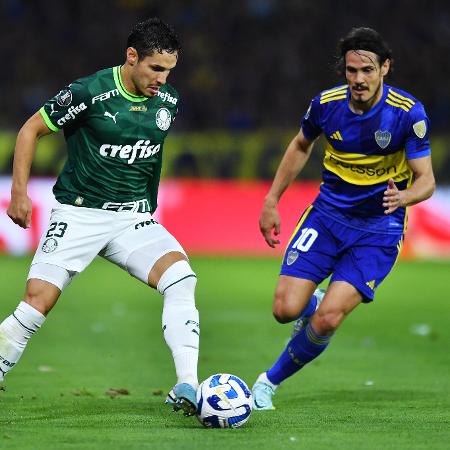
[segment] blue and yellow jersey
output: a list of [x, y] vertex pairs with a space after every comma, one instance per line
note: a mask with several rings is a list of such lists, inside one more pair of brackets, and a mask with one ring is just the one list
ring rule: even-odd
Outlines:
[[412, 171], [406, 161], [427, 156], [431, 154], [428, 134], [429, 122], [423, 106], [420, 102], [409, 94], [391, 86], [384, 85], [382, 99], [366, 113], [361, 115], [355, 114], [349, 107], [350, 92], [347, 84], [324, 91], [313, 99], [301, 125], [305, 137], [312, 141], [323, 133], [326, 139], [323, 176], [320, 192], [313, 205], [318, 209], [349, 225], [378, 232], [397, 233], [406, 225], [406, 208], [400, 208], [390, 215], [385, 215], [382, 205], [383, 192], [386, 190], [388, 178], [393, 178], [398, 188], [402, 190], [408, 187], [412, 178]]

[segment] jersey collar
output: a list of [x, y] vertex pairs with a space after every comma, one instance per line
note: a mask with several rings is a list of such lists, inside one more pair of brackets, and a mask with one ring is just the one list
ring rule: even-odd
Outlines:
[[139, 96], [132, 94], [128, 91], [126, 89], [123, 83], [120, 70], [120, 66], [115, 66], [117, 67], [113, 67], [113, 73], [114, 79], [116, 86], [119, 91], [120, 94], [128, 100], [134, 102], [143, 102], [148, 100], [148, 97], [143, 96]]

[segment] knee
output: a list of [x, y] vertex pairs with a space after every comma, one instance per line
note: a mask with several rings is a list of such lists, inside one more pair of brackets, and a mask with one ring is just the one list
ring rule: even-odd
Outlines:
[[339, 310], [323, 311], [319, 309], [313, 317], [312, 321], [312, 325], [317, 334], [322, 335], [328, 335], [333, 333], [339, 326], [342, 322], [345, 316], [344, 312]]
[[293, 320], [298, 317], [298, 313], [297, 309], [289, 300], [287, 296], [285, 291], [281, 288], [277, 288], [275, 293], [272, 311], [274, 318], [280, 323], [287, 323]]

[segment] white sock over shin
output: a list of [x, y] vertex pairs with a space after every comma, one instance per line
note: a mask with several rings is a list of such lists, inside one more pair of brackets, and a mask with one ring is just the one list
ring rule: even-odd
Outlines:
[[196, 276], [186, 261], [178, 261], [166, 270], [160, 280], [157, 287], [158, 291], [164, 295], [164, 303], [162, 319], [164, 338], [172, 353], [176, 371], [178, 383], [189, 383], [196, 388], [198, 384], [197, 370], [199, 346], [199, 315], [195, 305], [194, 293], [196, 284]]
[[19, 303], [13, 314], [7, 317], [0, 325], [0, 381], [2, 381], [4, 376], [17, 362], [20, 358], [30, 337], [39, 329], [46, 319], [44, 315], [27, 303], [23, 301]]

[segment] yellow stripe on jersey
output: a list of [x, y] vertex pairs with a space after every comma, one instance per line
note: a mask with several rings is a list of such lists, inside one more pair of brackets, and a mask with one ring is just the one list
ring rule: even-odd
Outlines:
[[389, 94], [390, 94], [399, 100], [403, 103], [405, 103], [411, 107], [416, 103], [411, 99], [403, 96], [399, 94], [390, 88], [389, 90]]
[[411, 178], [412, 172], [407, 163], [404, 150], [401, 150], [395, 153], [386, 155], [370, 155], [339, 152], [327, 142], [325, 149], [324, 165], [326, 169], [335, 174], [343, 180], [349, 183], [357, 185], [372, 185], [387, 181], [390, 177], [396, 181], [400, 181]]
[[346, 89], [348, 88], [348, 86], [347, 84], [343, 84], [345, 85], [338, 86], [334, 88], [326, 90], [321, 92], [321, 95], [327, 95], [334, 92]]
[[327, 98], [337, 95], [346, 93], [348, 87], [346, 86], [344, 86], [344, 87], [321, 93], [321, 100]]
[[323, 104], [328, 102], [337, 100], [346, 99], [347, 98], [347, 94], [345, 93], [342, 95], [340, 95], [323, 99], [321, 97], [320, 104]]
[[338, 139], [342, 141], [343, 139], [339, 131], [335, 131], [337, 132], [334, 134], [336, 134]]
[[400, 101], [393, 97], [388, 94], [388, 96], [386, 99], [386, 103], [391, 104], [389, 105], [395, 106], [401, 108], [407, 112], [411, 109], [411, 106], [407, 103]]
[[395, 103], [390, 100], [387, 98], [385, 102], [391, 105], [402, 109], [407, 112], [409, 112], [409, 108], [405, 107], [404, 105]]
[[312, 209], [314, 205], [310, 205], [304, 212], [299, 221], [293, 233], [290, 238], [286, 247], [286, 251], [298, 231], [306, 218]]

